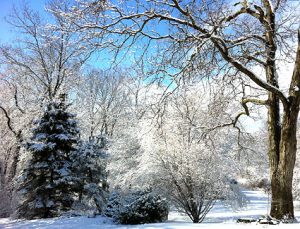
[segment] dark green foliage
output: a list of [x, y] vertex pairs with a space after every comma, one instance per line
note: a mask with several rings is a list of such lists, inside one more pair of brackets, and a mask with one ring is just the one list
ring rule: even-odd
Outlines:
[[120, 194], [116, 192], [114, 192], [110, 194], [109, 199], [107, 204], [106, 209], [104, 213], [107, 217], [116, 218], [119, 214], [120, 210], [122, 207], [122, 198]]
[[167, 220], [168, 214], [168, 205], [165, 199], [161, 198], [161, 196], [154, 193], [149, 190], [139, 191], [131, 193], [120, 199], [115, 193], [113, 198], [110, 198], [106, 215], [112, 217], [121, 224], [134, 224], [155, 223], [162, 222]]
[[20, 176], [18, 190], [22, 200], [17, 208], [17, 217], [29, 219], [38, 218], [45, 218], [59, 216], [62, 212], [70, 210], [73, 203], [73, 193], [77, 180], [72, 174], [72, 163], [70, 156], [71, 152], [76, 150], [76, 145], [78, 141], [78, 131], [76, 122], [73, 115], [66, 111], [67, 107], [62, 98], [60, 102], [52, 102], [48, 104], [42, 117], [36, 124], [36, 126], [33, 130], [33, 135], [30, 142], [27, 143], [26, 148], [32, 155], [25, 167]]
[[86, 211], [93, 212], [93, 214], [98, 214], [102, 212], [103, 207], [106, 203], [108, 193], [107, 174], [106, 168], [107, 158], [107, 154], [105, 149], [105, 145], [102, 144], [104, 138], [100, 137], [96, 139], [91, 139], [87, 142], [81, 142], [80, 146], [78, 150], [72, 153], [72, 158], [73, 162], [74, 172], [79, 181], [78, 181], [76, 189], [76, 193], [78, 194], [78, 200], [76, 204], [80, 206], [82, 212]]

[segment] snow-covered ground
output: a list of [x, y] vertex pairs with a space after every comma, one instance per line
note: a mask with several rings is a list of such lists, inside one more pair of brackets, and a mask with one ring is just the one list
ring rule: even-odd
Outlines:
[[[59, 218], [25, 221], [13, 221], [6, 218], [0, 219], [0, 228], [22, 229], [32, 228], [36, 229], [40, 228], [55, 229], [63, 228], [61, 229], [91, 229], [95, 228], [100, 229], [118, 228], [125, 229], [141, 228], [142, 229], [186, 229], [190, 228], [213, 229], [217, 228], [228, 229], [241, 228], [245, 229], [250, 228], [267, 228], [272, 227], [284, 229], [284, 228], [293, 229], [300, 228], [300, 224], [299, 223], [291, 224], [269, 225], [263, 225], [255, 223], [248, 224], [240, 223], [236, 223], [237, 218], [257, 218], [267, 213], [268, 209], [268, 197], [264, 193], [257, 191], [244, 191], [250, 201], [247, 207], [242, 210], [234, 212], [228, 207], [224, 207], [221, 203], [217, 203], [215, 206], [207, 216], [204, 222], [200, 224], [194, 224], [186, 217], [175, 212], [170, 213], [168, 221], [164, 223], [137, 225], [117, 225], [107, 218], [101, 217], [92, 218], [84, 217]], [[296, 205], [295, 212], [299, 222], [300, 222], [300, 210], [299, 205]]]

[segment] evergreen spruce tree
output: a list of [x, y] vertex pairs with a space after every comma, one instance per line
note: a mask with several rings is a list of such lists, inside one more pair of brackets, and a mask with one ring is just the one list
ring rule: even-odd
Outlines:
[[89, 141], [82, 141], [80, 145], [78, 150], [73, 152], [72, 155], [74, 171], [78, 179], [77, 188], [78, 199], [77, 203], [81, 211], [85, 212], [85, 213], [89, 212], [93, 214], [98, 214], [102, 213], [103, 207], [105, 206], [108, 195], [108, 189], [107, 178], [108, 174], [106, 168], [107, 161], [106, 142], [104, 137], [99, 137], [95, 138], [90, 138]]
[[26, 143], [26, 148], [32, 154], [21, 175], [21, 181], [18, 189], [21, 196], [21, 200], [17, 209], [17, 217], [29, 219], [40, 218], [46, 218], [58, 216], [63, 212], [70, 210], [73, 201], [74, 189], [78, 180], [73, 175], [72, 161], [70, 155], [77, 147], [79, 131], [77, 127], [77, 123], [74, 119], [75, 116], [67, 112], [67, 106], [65, 102], [65, 95], [62, 95], [59, 102], [52, 102], [48, 104], [42, 117], [36, 124], [36, 126], [33, 130], [33, 135], [30, 142]]

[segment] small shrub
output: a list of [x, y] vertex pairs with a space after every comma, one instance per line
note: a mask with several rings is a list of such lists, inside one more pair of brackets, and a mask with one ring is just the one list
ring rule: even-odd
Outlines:
[[162, 222], [167, 220], [168, 214], [168, 208], [167, 201], [160, 196], [150, 191], [152, 190], [147, 190], [143, 191], [139, 191], [131, 193], [121, 198], [120, 195], [114, 193], [111, 197], [107, 206], [106, 215], [115, 219], [118, 223], [123, 224], [136, 224], [153, 223]]
[[254, 179], [250, 180], [248, 184], [247, 183], [246, 187], [254, 190], [258, 189], [262, 189], [266, 192], [269, 192], [271, 187], [270, 186], [270, 182], [267, 178], [263, 178], [261, 179]]

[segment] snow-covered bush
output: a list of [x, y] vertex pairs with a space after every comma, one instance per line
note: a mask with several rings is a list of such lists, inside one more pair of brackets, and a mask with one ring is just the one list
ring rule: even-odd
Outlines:
[[109, 197], [105, 212], [104, 213], [107, 217], [116, 218], [119, 214], [120, 210], [122, 206], [122, 199], [121, 195], [117, 192], [112, 192]]
[[265, 191], [266, 192], [270, 191], [270, 180], [267, 178], [252, 178], [251, 180], [250, 178], [246, 184], [246, 187], [252, 189], [260, 189]]
[[195, 223], [201, 223], [211, 209], [218, 198], [225, 190], [224, 182], [222, 179], [222, 174], [217, 171], [212, 162], [204, 158], [202, 162], [199, 158], [195, 160], [189, 160], [192, 159], [179, 154], [180, 157], [169, 158], [169, 157], [162, 158], [161, 164], [158, 170], [159, 176], [158, 180], [156, 181], [157, 185], [178, 211], [187, 215]]
[[217, 123], [223, 123], [227, 116], [225, 113], [228, 104], [225, 96], [223, 97], [224, 103], [220, 103], [219, 109], [213, 104], [220, 100], [215, 100], [209, 101], [206, 94], [198, 90], [194, 90], [186, 85], [183, 85], [180, 91], [169, 96], [165, 104], [159, 126], [156, 130], [150, 127], [147, 133], [147, 140], [142, 142], [148, 157], [144, 156], [141, 159], [148, 158], [148, 174], [152, 175], [153, 186], [166, 196], [167, 196], [171, 204], [179, 211], [185, 214], [195, 223], [201, 223], [218, 199], [225, 196], [230, 190], [227, 179], [227, 177], [231, 177], [236, 172], [237, 164], [232, 160], [236, 146], [232, 140], [235, 136], [233, 130], [229, 128], [216, 128]]
[[160, 196], [154, 193], [149, 189], [146, 190], [133, 192], [123, 197], [115, 193], [111, 196], [106, 213], [106, 215], [115, 219], [118, 223], [123, 224], [136, 224], [153, 223], [162, 222], [167, 220], [168, 214], [168, 206], [167, 201]]

